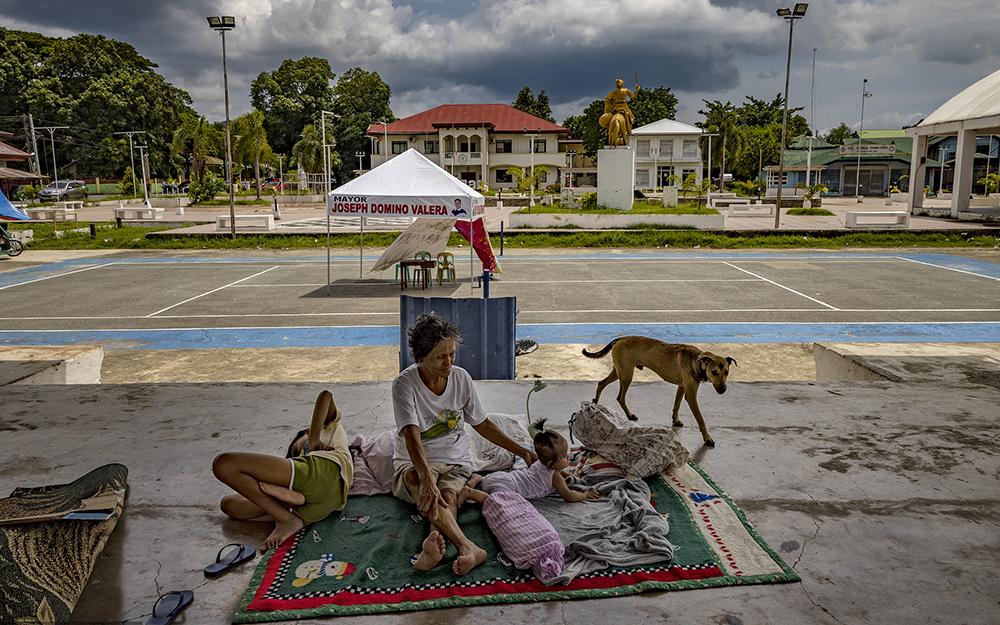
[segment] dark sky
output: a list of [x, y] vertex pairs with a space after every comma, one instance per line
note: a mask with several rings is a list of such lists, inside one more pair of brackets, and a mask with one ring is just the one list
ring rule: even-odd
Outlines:
[[[422, 0], [411, 2], [330, 0], [132, 1], [0, 0], [0, 25], [63, 37], [85, 31], [126, 41], [158, 65], [167, 79], [191, 93], [196, 108], [214, 120], [224, 117], [219, 37], [205, 23], [206, 15], [236, 15], [237, 29], [226, 36], [233, 115], [248, 111], [249, 84], [259, 72], [276, 68], [283, 59], [311, 55], [327, 57], [337, 74], [355, 65], [379, 72], [392, 88], [392, 109], [403, 117], [442, 103], [510, 102], [522, 84], [549, 92], [557, 121], [579, 112], [592, 100], [605, 96], [619, 75], [631, 86], [637, 73], [643, 86], [671, 86], [680, 99], [679, 120], [696, 122], [703, 98], [741, 101], [746, 94], [769, 98], [782, 91], [789, 27], [773, 13], [778, 5], [751, 0], [484, 0], [477, 2]], [[796, 23], [789, 100], [809, 113], [812, 50], [816, 48], [814, 126], [822, 131], [843, 121], [856, 127], [859, 121], [861, 81], [867, 76], [872, 97], [865, 104], [865, 128], [896, 128], [919, 120], [961, 89], [1000, 68], [1000, 4], [995, 0], [826, 0], [811, 3], [806, 18]]]

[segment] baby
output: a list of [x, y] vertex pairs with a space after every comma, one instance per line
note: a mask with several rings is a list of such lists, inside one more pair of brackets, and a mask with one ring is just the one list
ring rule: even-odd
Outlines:
[[569, 488], [561, 471], [569, 466], [568, 452], [569, 446], [565, 438], [555, 431], [545, 429], [545, 419], [536, 422], [532, 427], [539, 432], [533, 437], [534, 450], [539, 460], [527, 468], [505, 472], [501, 471], [492, 473], [485, 476], [473, 475], [459, 494], [458, 500], [465, 503], [469, 498], [481, 505], [490, 494], [503, 491], [517, 493], [526, 500], [541, 499], [557, 491], [566, 502], [577, 502], [599, 499], [600, 495], [595, 491], [580, 492]]

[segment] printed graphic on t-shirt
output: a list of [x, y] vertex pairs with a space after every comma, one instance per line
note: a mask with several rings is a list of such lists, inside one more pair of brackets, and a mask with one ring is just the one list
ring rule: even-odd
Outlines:
[[425, 428], [421, 433], [421, 438], [425, 440], [438, 438], [447, 435], [462, 426], [463, 420], [462, 415], [457, 411], [450, 409], [445, 409], [438, 413], [436, 419], [432, 422], [428, 424], [428, 420], [424, 422]]

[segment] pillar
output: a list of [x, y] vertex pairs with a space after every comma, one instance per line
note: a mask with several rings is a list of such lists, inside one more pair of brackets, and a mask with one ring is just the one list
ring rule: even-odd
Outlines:
[[967, 211], [969, 207], [974, 165], [975, 145], [975, 130], [959, 130], [954, 175], [954, 185], [951, 203], [951, 216], [957, 219], [959, 211]]
[[928, 135], [915, 135], [912, 140], [913, 141], [909, 179], [908, 202], [910, 214], [916, 209], [922, 208], [924, 195], [924, 187], [926, 172], [926, 167], [925, 162], [927, 153]]

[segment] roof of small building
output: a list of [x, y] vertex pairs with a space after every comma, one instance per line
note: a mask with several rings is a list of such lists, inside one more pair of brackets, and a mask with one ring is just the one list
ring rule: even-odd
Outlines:
[[904, 129], [873, 129], [871, 130], [862, 130], [860, 134], [863, 139], [886, 139], [909, 138]]
[[0, 160], [28, 160], [31, 156], [30, 154], [1, 141], [0, 142]]
[[679, 122], [675, 120], [665, 118], [633, 129], [632, 134], [639, 136], [646, 135], [676, 135], [680, 134], [697, 135], [701, 135], [704, 131], [700, 128]]
[[[788, 149], [793, 150], [808, 150], [810, 143], [809, 137], [805, 135], [801, 135], [794, 138], [789, 142]], [[813, 150], [835, 147], [837, 147], [821, 139], [814, 137], [811, 142]]]
[[439, 128], [456, 127], [488, 127], [494, 132], [511, 133], [538, 132], [568, 134], [569, 130], [563, 127], [505, 104], [445, 104], [387, 124], [371, 123], [365, 134], [377, 136], [386, 131], [391, 134], [415, 133], [413, 134], [436, 133]]
[[997, 70], [954, 96], [925, 118], [917, 127], [925, 127], [948, 122], [961, 121], [1000, 115], [1000, 70]]

